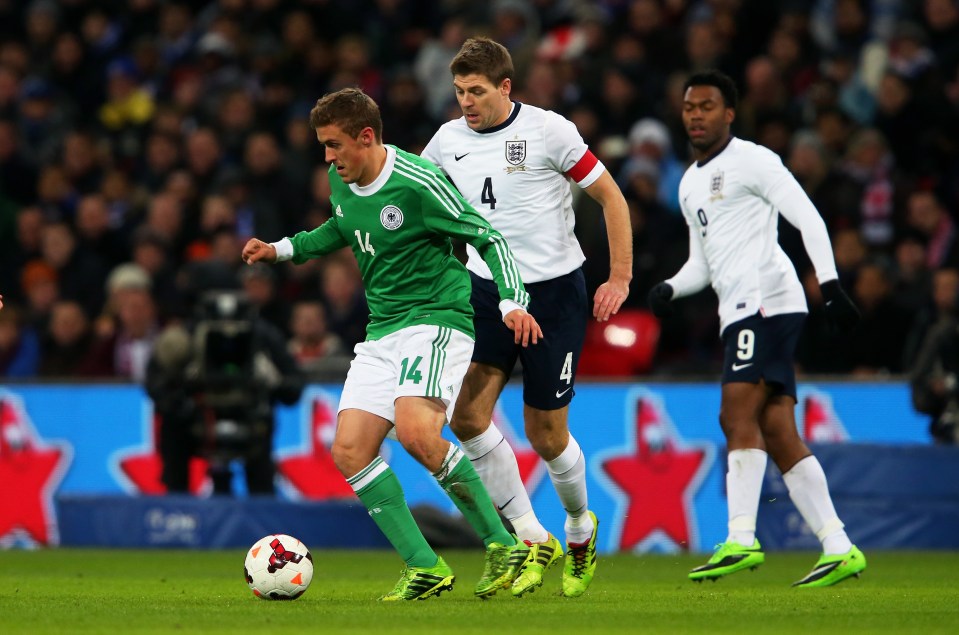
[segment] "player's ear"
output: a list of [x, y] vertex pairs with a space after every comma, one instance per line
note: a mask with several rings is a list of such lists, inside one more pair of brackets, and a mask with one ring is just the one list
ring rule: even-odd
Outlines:
[[511, 78], [505, 78], [500, 85], [500, 89], [501, 95], [506, 96], [510, 95], [511, 89]]
[[361, 145], [365, 147], [370, 147], [375, 139], [375, 133], [371, 127], [366, 127], [360, 131], [358, 139]]
[[725, 112], [725, 121], [727, 125], [731, 124], [735, 119], [736, 113], [734, 109], [726, 107]]

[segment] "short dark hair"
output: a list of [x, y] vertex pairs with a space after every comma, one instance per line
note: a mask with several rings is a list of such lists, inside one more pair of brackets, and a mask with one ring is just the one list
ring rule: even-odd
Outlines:
[[494, 85], [498, 85], [505, 79], [512, 79], [515, 72], [511, 55], [505, 47], [492, 39], [484, 37], [468, 38], [450, 64], [450, 69], [453, 75], [463, 76], [473, 74], [482, 75], [491, 81]]
[[718, 70], [713, 69], [695, 73], [688, 78], [684, 84], [683, 90], [684, 94], [690, 87], [697, 86], [713, 86], [719, 90], [723, 98], [725, 107], [736, 109], [738, 101], [738, 91], [734, 81], [726, 74]]
[[373, 129], [376, 141], [381, 143], [382, 137], [382, 121], [379, 108], [375, 101], [358, 88], [345, 88], [326, 95], [317, 101], [310, 113], [309, 121], [310, 125], [314, 130], [320, 127], [331, 125], [335, 125], [341, 128], [344, 132], [353, 137], [357, 137], [364, 128], [369, 127]]

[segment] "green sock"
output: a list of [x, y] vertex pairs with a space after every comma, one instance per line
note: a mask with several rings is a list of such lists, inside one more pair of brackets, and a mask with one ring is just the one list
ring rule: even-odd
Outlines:
[[371, 517], [399, 554], [410, 567], [431, 567], [436, 565], [438, 557], [428, 543], [415, 522], [408, 506], [401, 486], [395, 474], [381, 457], [377, 457], [372, 463], [347, 480], [368, 511]]
[[515, 539], [506, 530], [487, 491], [469, 460], [464, 455], [458, 446], [451, 443], [449, 451], [440, 470], [433, 475], [486, 545], [495, 542], [505, 545], [515, 545]]

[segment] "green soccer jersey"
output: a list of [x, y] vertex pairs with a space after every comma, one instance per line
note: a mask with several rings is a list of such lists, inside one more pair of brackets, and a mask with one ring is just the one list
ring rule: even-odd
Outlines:
[[387, 160], [381, 173], [370, 185], [363, 187], [344, 183], [331, 164], [330, 172], [332, 217], [318, 228], [292, 236], [293, 261], [298, 264], [346, 246], [351, 248], [359, 265], [370, 310], [367, 339], [375, 340], [406, 327], [423, 324], [447, 326], [473, 336], [473, 311], [469, 301], [471, 289], [468, 271], [453, 255], [451, 237], [459, 238], [474, 246], [490, 267], [502, 299], [509, 299], [527, 308], [529, 300], [512, 255], [503, 237], [463, 199], [433, 164], [418, 156], [387, 145]]

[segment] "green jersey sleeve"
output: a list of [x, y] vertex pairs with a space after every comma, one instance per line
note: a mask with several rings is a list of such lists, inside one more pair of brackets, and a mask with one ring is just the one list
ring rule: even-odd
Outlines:
[[498, 288], [501, 300], [511, 300], [528, 309], [530, 299], [521, 279], [518, 267], [505, 239], [440, 175], [439, 180], [445, 183], [447, 197], [454, 197], [456, 204], [451, 207], [435, 197], [427, 196], [423, 198], [424, 219], [427, 226], [434, 231], [455, 238], [460, 239], [472, 245], [488, 265]]
[[348, 245], [338, 226], [337, 218], [335, 215], [320, 226], [310, 231], [301, 231], [290, 239], [294, 249], [292, 261], [296, 264], [301, 264], [311, 259], [331, 253]]

